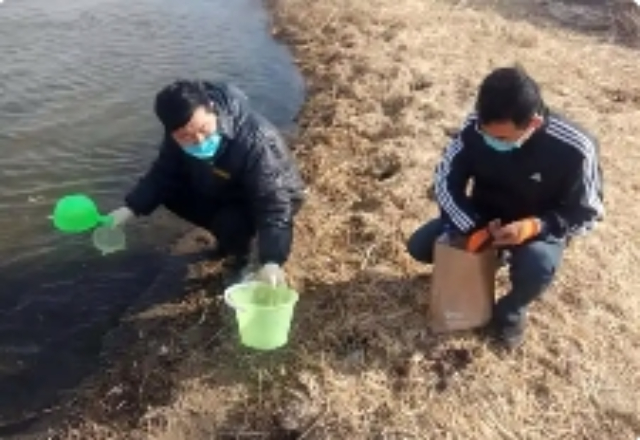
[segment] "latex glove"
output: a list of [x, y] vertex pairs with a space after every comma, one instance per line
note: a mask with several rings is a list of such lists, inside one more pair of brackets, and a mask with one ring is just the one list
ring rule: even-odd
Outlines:
[[542, 229], [542, 223], [540, 219], [532, 217], [531, 217], [513, 222], [503, 226], [498, 222], [494, 221], [490, 227], [494, 239], [493, 246], [512, 246], [519, 245], [528, 240], [538, 235]]
[[282, 285], [286, 284], [285, 281], [285, 274], [280, 265], [273, 263], [267, 263], [260, 268], [255, 274], [253, 278], [256, 281], [267, 283], [274, 286]]
[[112, 227], [118, 227], [122, 226], [134, 217], [134, 213], [127, 207], [120, 207], [107, 215], [113, 220]]

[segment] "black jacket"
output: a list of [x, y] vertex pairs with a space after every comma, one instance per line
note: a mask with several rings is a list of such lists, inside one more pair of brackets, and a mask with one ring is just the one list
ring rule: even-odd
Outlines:
[[547, 112], [543, 126], [519, 148], [511, 152], [498, 152], [487, 146], [478, 128], [476, 115], [471, 115], [458, 135], [445, 151], [443, 158], [436, 170], [434, 186], [435, 194], [444, 219], [459, 232], [466, 233], [485, 226], [490, 220], [499, 219], [505, 223], [531, 216], [539, 217], [543, 223], [543, 232], [562, 239], [587, 231], [604, 215], [601, 167], [599, 163], [599, 145], [593, 137], [568, 120], [552, 112]]
[[221, 148], [211, 160], [205, 161], [188, 156], [168, 133], [162, 142], [159, 154], [149, 170], [125, 198], [126, 205], [137, 215], [149, 215], [166, 199], [177, 192], [185, 195], [184, 186], [189, 186], [189, 193], [206, 203], [221, 205], [237, 203], [248, 205], [258, 232], [259, 261], [282, 264], [289, 256], [292, 241], [293, 208], [303, 200], [304, 185], [291, 153], [275, 128], [263, 117], [250, 109], [246, 96], [238, 89], [230, 85], [215, 83], [204, 83], [218, 119], [218, 126], [222, 139]]

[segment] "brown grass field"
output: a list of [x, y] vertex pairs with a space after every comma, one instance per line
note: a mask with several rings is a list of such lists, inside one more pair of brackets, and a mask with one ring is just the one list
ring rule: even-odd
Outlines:
[[[632, 18], [601, 2], [581, 0], [581, 8], [549, 13], [543, 2], [468, 0], [274, 0], [274, 35], [291, 45], [310, 91], [294, 146], [310, 188], [310, 198], [298, 219], [295, 251], [286, 269], [301, 294], [289, 347], [273, 353], [260, 354], [239, 348], [231, 312], [203, 288], [188, 291], [183, 300], [154, 307], [124, 323], [111, 364], [73, 399], [71, 424], [51, 439], [146, 439], [171, 440], [240, 439], [382, 439], [610, 439], [633, 440], [640, 436], [640, 270], [640, 177], [640, 54], [634, 47]], [[435, 337], [428, 332], [425, 314], [430, 269], [411, 262], [403, 245], [414, 228], [437, 212], [427, 195], [434, 167], [449, 139], [471, 107], [479, 81], [493, 68], [518, 61], [540, 82], [548, 103], [590, 129], [601, 141], [607, 216], [596, 232], [572, 244], [554, 287], [532, 309], [531, 324], [524, 348], [510, 356], [493, 351], [486, 341], [472, 333]], [[196, 278], [211, 268], [191, 267]]]

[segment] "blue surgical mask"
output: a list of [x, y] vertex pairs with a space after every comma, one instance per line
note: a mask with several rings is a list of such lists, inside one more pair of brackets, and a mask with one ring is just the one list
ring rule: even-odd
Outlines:
[[516, 150], [522, 146], [533, 134], [536, 131], [537, 127], [533, 126], [524, 133], [518, 140], [513, 142], [503, 141], [495, 138], [483, 132], [481, 132], [485, 142], [488, 146], [496, 151], [501, 152], [508, 152]]
[[489, 135], [482, 133], [485, 143], [491, 148], [499, 152], [507, 152], [512, 151], [518, 149], [521, 145], [520, 141], [512, 142], [503, 141], [495, 138]]
[[219, 133], [214, 133], [205, 139], [200, 143], [187, 146], [183, 147], [183, 150], [188, 154], [199, 159], [205, 160], [211, 158], [216, 154], [220, 147], [222, 138]]

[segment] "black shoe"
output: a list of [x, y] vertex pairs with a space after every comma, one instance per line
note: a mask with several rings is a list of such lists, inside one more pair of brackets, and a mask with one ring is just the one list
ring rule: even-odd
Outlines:
[[491, 334], [494, 340], [500, 347], [510, 351], [516, 350], [518, 348], [524, 343], [525, 324], [525, 320], [521, 319], [515, 323], [508, 323], [499, 321], [494, 319], [491, 323]]

